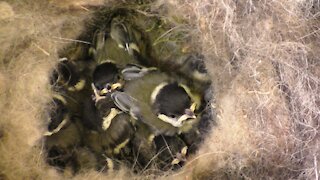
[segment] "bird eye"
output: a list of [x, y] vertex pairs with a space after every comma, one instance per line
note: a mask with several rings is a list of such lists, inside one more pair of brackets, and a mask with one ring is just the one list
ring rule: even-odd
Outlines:
[[173, 118], [177, 117], [176, 116], [172, 114], [170, 115], [168, 116], [172, 118]]

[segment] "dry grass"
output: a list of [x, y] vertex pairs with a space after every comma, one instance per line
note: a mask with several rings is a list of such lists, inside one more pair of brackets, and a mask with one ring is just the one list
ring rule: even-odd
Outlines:
[[[242, 179], [318, 179], [320, 167], [319, 127], [320, 117], [320, 55], [319, 27], [320, 17], [320, 1], [286, 1], [282, 0], [266, 1], [244, 0], [240, 1], [224, 0], [173, 0], [167, 1], [159, 0], [154, 5], [154, 10], [165, 2], [170, 10], [161, 12], [168, 20], [175, 21], [175, 16], [182, 16], [189, 22], [182, 27], [189, 31], [194, 41], [206, 56], [206, 63], [212, 77], [215, 96], [215, 108], [218, 115], [216, 126], [197, 154], [190, 158], [184, 169], [169, 176], [173, 179]], [[44, 163], [42, 148], [33, 147], [39, 140], [43, 127], [41, 120], [42, 107], [49, 97], [46, 87], [48, 71], [56, 61], [58, 51], [66, 46], [69, 42], [56, 37], [75, 39], [82, 30], [84, 19], [92, 13], [93, 6], [101, 5], [101, 1], [90, 1], [89, 5], [66, 0], [62, 1], [54, 0], [49, 2], [37, 1], [32, 2], [13, 0], [7, 3], [1, 1], [0, 6], [1, 15], [0, 20], [0, 129], [0, 176], [9, 179], [53, 178], [62, 177]], [[95, 172], [77, 175], [77, 178], [91, 178], [98, 179], [107, 175]], [[124, 170], [116, 175], [109, 175], [119, 179], [124, 178], [129, 174]]]

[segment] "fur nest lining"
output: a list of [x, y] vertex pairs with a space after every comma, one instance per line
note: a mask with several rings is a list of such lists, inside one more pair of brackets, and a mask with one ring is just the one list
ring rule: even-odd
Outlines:
[[[192, 34], [193, 44], [189, 48], [198, 47], [206, 57], [206, 64], [212, 78], [215, 97], [215, 101], [212, 105], [217, 113], [217, 125], [206, 139], [197, 154], [189, 158], [185, 167], [177, 172], [167, 172], [170, 178], [223, 179], [259, 179], [263, 178], [282, 179], [318, 179], [320, 167], [319, 163], [320, 155], [319, 141], [320, 103], [320, 43], [319, 39], [320, 9], [319, 1], [310, 1], [302, 0], [289, 2], [282, 0], [269, 1], [195, 0], [152, 1], [152, 9], [158, 9], [162, 6], [167, 6], [166, 11], [160, 12], [163, 16], [173, 19], [178, 16], [184, 18], [185, 29]], [[67, 0], [34, 1], [15, 0], [8, 2], [0, 2], [0, 137], [0, 179], [44, 179], [65, 178], [71, 175], [57, 173], [54, 169], [46, 164], [43, 149], [39, 146], [45, 127], [41, 119], [44, 106], [51, 96], [47, 88], [48, 74], [58, 59], [58, 52], [73, 42], [84, 29], [84, 24], [90, 18], [98, 6], [116, 7], [121, 2], [96, 0], [85, 1]], [[139, 178], [153, 178], [152, 175], [140, 177], [124, 169], [119, 171], [107, 174], [91, 171], [80, 174], [73, 178], [81, 179], [109, 177], [123, 179], [129, 176]]]

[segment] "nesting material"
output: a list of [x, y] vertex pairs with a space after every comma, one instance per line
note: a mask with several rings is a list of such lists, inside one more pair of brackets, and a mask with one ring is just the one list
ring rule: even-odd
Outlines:
[[[319, 63], [319, 1], [287, 1], [277, 0], [268, 2], [207, 0], [201, 1], [158, 1], [151, 2], [150, 9], [140, 9], [140, 13], [152, 16], [159, 16], [175, 24], [175, 28], [163, 35], [168, 38], [174, 31], [191, 33], [190, 42], [183, 50], [196, 49], [203, 54], [214, 87], [215, 101], [212, 106], [217, 113], [217, 124], [196, 154], [188, 159], [184, 167], [179, 172], [169, 172], [166, 178], [229, 179], [249, 178], [254, 179], [268, 178], [279, 179], [319, 179], [319, 173]], [[10, 17], [0, 20], [0, 45], [0, 112], [0, 174], [3, 179], [23, 179], [48, 178], [53, 179], [69, 177], [68, 173], [63, 174], [59, 173], [45, 162], [45, 154], [40, 140], [47, 126], [43, 121], [43, 108], [50, 100], [51, 96], [47, 88], [49, 74], [64, 50], [77, 39], [100, 4], [93, 1], [76, 6], [72, 5], [75, 1], [37, 1], [9, 1], [5, 9], [12, 9]], [[103, 173], [87, 170], [76, 175], [76, 179], [101, 178], [112, 178], [123, 179], [129, 176], [137, 178], [156, 178], [147, 171], [142, 176], [130, 174], [130, 170], [121, 168], [115, 172]], [[125, 1], [105, 1], [108, 8], [123, 6]], [[78, 152], [90, 160], [85, 149]]]

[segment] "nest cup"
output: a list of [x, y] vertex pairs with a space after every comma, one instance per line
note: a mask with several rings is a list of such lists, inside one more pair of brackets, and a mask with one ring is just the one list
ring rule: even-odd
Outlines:
[[[50, 82], [54, 95], [55, 101], [62, 101], [58, 104], [64, 108], [55, 107], [56, 113], [65, 113], [60, 116], [53, 114], [49, 123], [50, 131], [45, 139], [45, 147], [49, 164], [64, 172], [69, 167], [76, 174], [89, 164], [98, 164], [89, 166], [98, 171], [109, 171], [117, 166], [126, 165], [138, 174], [162, 174], [172, 170], [179, 169], [190, 155], [196, 152], [214, 123], [211, 105], [212, 99], [211, 81], [204, 63], [204, 56], [195, 49], [186, 49], [191, 44], [191, 34], [182, 28], [174, 29], [181, 20], [177, 17], [176, 21], [161, 18], [158, 11], [150, 12], [144, 14], [139, 11], [146, 12], [150, 10], [148, 3], [128, 5], [117, 8], [106, 7], [99, 9], [89, 21], [91, 22], [77, 39], [77, 43], [71, 44], [59, 53], [60, 60], [50, 77]], [[173, 134], [172, 128], [159, 134], [151, 127], [155, 124], [139, 126], [139, 122], [144, 120], [131, 121], [136, 132], [131, 137], [129, 129], [125, 132], [130, 138], [120, 144], [120, 138], [126, 136], [121, 131], [125, 124], [121, 126], [119, 130], [113, 129], [119, 121], [124, 121], [124, 119], [112, 120], [108, 127], [104, 127], [105, 121], [101, 122], [103, 130], [101, 133], [91, 122], [98, 116], [107, 113], [103, 120], [107, 117], [108, 111], [106, 107], [96, 115], [86, 112], [91, 107], [85, 104], [92, 103], [82, 99], [88, 99], [95, 94], [95, 106], [99, 109], [102, 104], [97, 101], [102, 86], [98, 84], [98, 78], [111, 75], [115, 68], [125, 68], [126, 72], [132, 69], [132, 64], [140, 66], [151, 73], [157, 71], [158, 75], [151, 75], [151, 81], [147, 79], [140, 82], [142, 86], [139, 91], [145, 91], [143, 84], [149, 84], [164, 76], [170, 77], [168, 83], [173, 83], [169, 88], [179, 84], [179, 92], [189, 96], [190, 103], [194, 103], [192, 112], [188, 109], [189, 117], [194, 113], [199, 117], [193, 120], [188, 120], [189, 125], [175, 125], [177, 129], [181, 129]], [[123, 23], [119, 27], [124, 28], [122, 36], [130, 40], [130, 48], [120, 44], [114, 36], [113, 23], [118, 21]], [[88, 154], [97, 158], [90, 163], [81, 164], [79, 149], [86, 149]], [[141, 128], [152, 130], [155, 134], [150, 136], [148, 142], [143, 140]], [[72, 133], [80, 134], [77, 141], [71, 143], [72, 139], [65, 136], [77, 136]], [[108, 143], [108, 137], [112, 141], [119, 141], [120, 145], [114, 146]], [[70, 123], [76, 125], [79, 131], [69, 130]], [[180, 103], [172, 101], [163, 108], [175, 108], [172, 103]], [[170, 101], [166, 96], [173, 93], [171, 89], [164, 97], [163, 102]], [[80, 82], [85, 82], [81, 89], [76, 88]], [[147, 119], [152, 117], [142, 113], [142, 117]], [[101, 141], [99, 145], [89, 141]], [[148, 103], [152, 98], [152, 96], [146, 97]], [[119, 70], [118, 77], [125, 70]], [[158, 108], [155, 106], [150, 104], [150, 108]], [[102, 135], [109, 131], [111, 135]], [[150, 150], [144, 143], [150, 144]], [[118, 140], [114, 134], [119, 134]], [[132, 81], [124, 77], [125, 81]], [[139, 112], [146, 112], [141, 108]], [[132, 88], [137, 85], [128, 85]], [[83, 81], [76, 78], [84, 78]], [[126, 82], [120, 81], [126, 86]], [[93, 93], [92, 88], [97, 92]], [[51, 128], [55, 125], [56, 129]], [[155, 14], [150, 17], [151, 13]], [[65, 138], [66, 142], [62, 142]]]
[[[140, 13], [153, 16], [154, 12], [174, 24], [172, 31], [188, 32], [191, 36], [174, 37], [178, 40], [190, 38], [190, 44], [184, 50], [195, 49], [205, 56], [205, 62], [214, 87], [215, 101], [212, 105], [217, 113], [217, 125], [208, 136], [197, 153], [190, 157], [183, 168], [177, 172], [168, 172], [166, 178], [230, 179], [249, 178], [256, 179], [263, 178], [286, 179], [310, 179], [319, 177], [319, 142], [318, 138], [319, 86], [319, 37], [318, 33], [319, 15], [319, 1], [304, 1], [288, 2], [277, 0], [272, 2], [236, 1], [150, 1], [150, 10], [140, 9]], [[0, 19], [1, 26], [0, 81], [0, 105], [1, 109], [0, 128], [0, 169], [1, 178], [6, 179], [65, 178], [74, 176], [68, 173], [60, 174], [46, 163], [44, 150], [41, 143], [42, 135], [46, 128], [43, 118], [44, 106], [50, 101], [51, 95], [48, 89], [49, 74], [54, 67], [58, 59], [72, 49], [78, 39], [87, 39], [82, 33], [96, 28], [94, 24], [95, 11], [102, 7], [109, 9], [123, 7], [130, 9], [136, 7], [136, 3], [111, 1], [104, 2], [96, 1], [85, 2], [81, 1], [11, 1], [0, 3], [0, 8], [7, 12]], [[122, 168], [115, 173], [100, 173], [90, 170], [77, 174], [74, 178], [80, 179], [105, 177], [120, 178], [132, 177], [139, 178], [155, 178], [153, 174], [132, 175], [130, 170]]]

